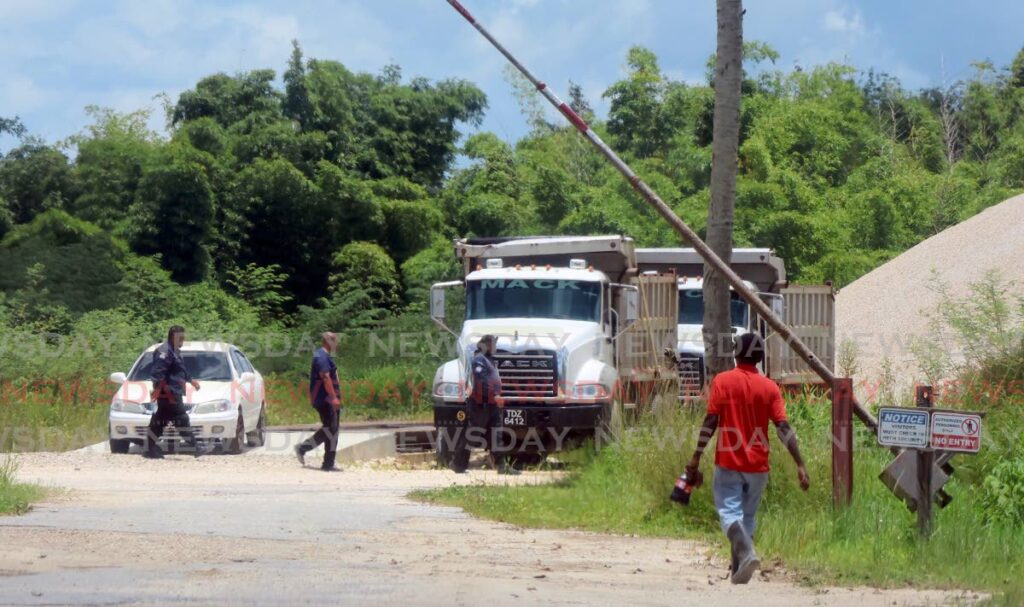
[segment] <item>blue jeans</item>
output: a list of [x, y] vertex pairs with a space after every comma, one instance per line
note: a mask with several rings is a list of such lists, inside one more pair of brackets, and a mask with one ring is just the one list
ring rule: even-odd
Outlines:
[[713, 481], [713, 490], [715, 505], [720, 517], [721, 526], [725, 533], [734, 522], [741, 522], [748, 536], [753, 538], [756, 525], [756, 513], [764, 490], [768, 480], [768, 473], [748, 473], [735, 471], [716, 466]]

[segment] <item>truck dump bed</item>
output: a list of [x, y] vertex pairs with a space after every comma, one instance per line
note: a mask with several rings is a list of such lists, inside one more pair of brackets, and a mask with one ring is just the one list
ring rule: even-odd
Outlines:
[[605, 273], [614, 282], [629, 282], [636, 273], [636, 256], [633, 239], [622, 236], [554, 236], [550, 237], [526, 237], [459, 239], [454, 242], [455, 253], [463, 266], [464, 274], [468, 274], [481, 266], [486, 266], [486, 259], [501, 258], [506, 267], [517, 264], [542, 266], [549, 264], [556, 267], [568, 267], [570, 259], [583, 259], [590, 266]]
[[[737, 248], [732, 251], [731, 266], [741, 278], [755, 284], [760, 292], [778, 293], [787, 284], [784, 261], [767, 248]], [[704, 272], [704, 261], [693, 248], [676, 248], [650, 249], [643, 248], [635, 250], [639, 272], [653, 271], [663, 273], [673, 269], [679, 277], [701, 277]]]

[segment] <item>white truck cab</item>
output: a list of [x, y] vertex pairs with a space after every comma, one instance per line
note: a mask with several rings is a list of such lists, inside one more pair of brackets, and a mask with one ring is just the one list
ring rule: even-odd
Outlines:
[[[658, 351], [652, 331], [631, 331], [629, 340], [618, 339], [636, 323], [646, 328], [650, 307], [641, 310], [640, 299], [655, 287], [669, 287], [672, 309], [665, 308], [661, 325], [671, 331], [675, 317], [675, 293], [670, 284], [638, 276], [632, 239], [618, 236], [457, 239], [453, 248], [465, 271], [464, 280], [435, 284], [431, 290], [431, 317], [456, 337], [458, 357], [443, 364], [437, 371], [433, 382], [434, 416], [438, 434], [438, 459], [443, 463], [450, 462], [452, 435], [464, 422], [467, 395], [472, 391], [472, 374], [467, 371], [479, 338], [489, 334], [497, 337], [495, 361], [502, 383], [503, 426], [516, 434], [518, 452], [545, 452], [560, 449], [569, 438], [592, 436], [607, 419], [622, 384], [640, 376], [640, 366], [632, 363], [643, 355]], [[445, 291], [456, 288], [465, 290], [465, 314], [458, 332], [449, 328], [445, 315]], [[668, 362], [666, 372], [674, 377], [675, 371]]]
[[[682, 277], [678, 279], [679, 299], [679, 310], [677, 330], [677, 351], [679, 356], [680, 396], [691, 396], [699, 394], [704, 385], [706, 374], [703, 363], [705, 352], [703, 333], [704, 299], [703, 292], [704, 279], [699, 277]], [[734, 291], [730, 289], [730, 323], [735, 337], [751, 332], [759, 332], [757, 320], [749, 304]], [[744, 281], [747, 286], [756, 291], [757, 287], [749, 281]], [[766, 373], [767, 369], [762, 362], [761, 370]]]

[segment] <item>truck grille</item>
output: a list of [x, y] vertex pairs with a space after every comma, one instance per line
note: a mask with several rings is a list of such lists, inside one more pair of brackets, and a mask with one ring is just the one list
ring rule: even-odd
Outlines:
[[705, 378], [705, 373], [703, 357], [697, 355], [687, 354], [681, 354], [679, 358], [678, 367], [680, 398], [691, 398], [700, 395], [703, 389]]
[[505, 397], [534, 398], [557, 396], [557, 366], [555, 354], [551, 352], [539, 351], [530, 351], [515, 353], [499, 351], [494, 357], [494, 362], [499, 374], [502, 385], [501, 395]]

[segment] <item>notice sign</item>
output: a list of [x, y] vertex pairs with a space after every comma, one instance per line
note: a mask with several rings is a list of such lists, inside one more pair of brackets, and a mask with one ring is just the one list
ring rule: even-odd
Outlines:
[[930, 417], [928, 411], [917, 408], [904, 408], [884, 407], [879, 409], [879, 419], [878, 440], [881, 445], [885, 446], [909, 448], [926, 448], [929, 443], [929, 427]]
[[937, 450], [976, 453], [980, 451], [981, 435], [981, 416], [977, 414], [940, 411], [934, 411], [931, 417], [931, 447]]

